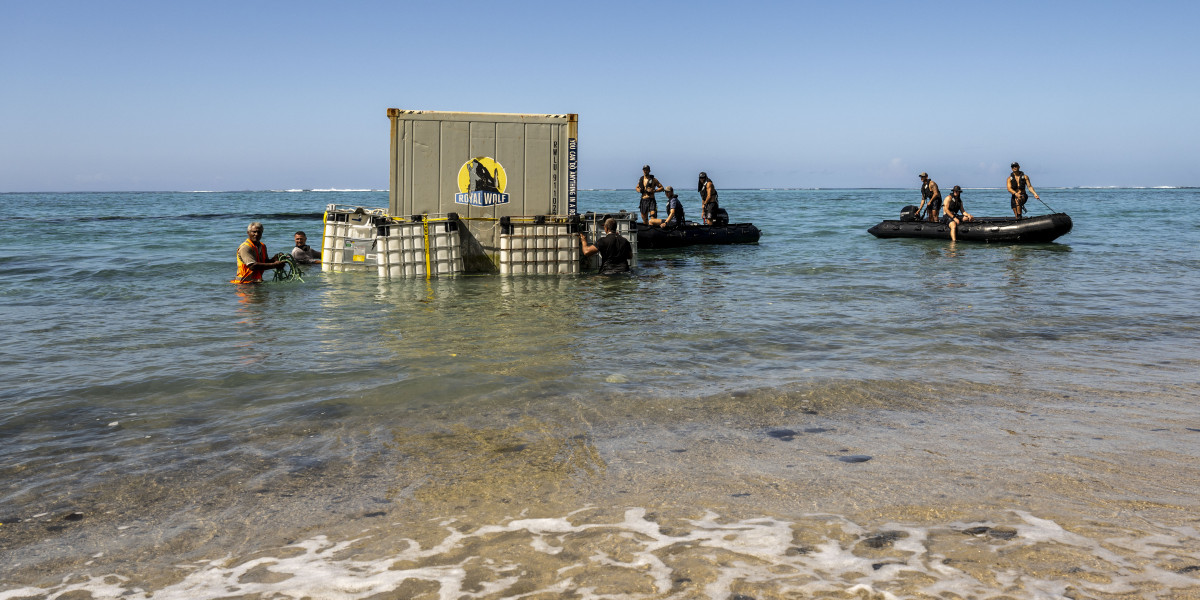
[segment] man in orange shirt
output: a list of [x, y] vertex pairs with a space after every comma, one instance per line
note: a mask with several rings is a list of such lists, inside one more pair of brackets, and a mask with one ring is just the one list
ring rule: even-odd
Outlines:
[[285, 264], [280, 261], [268, 261], [266, 245], [260, 242], [263, 232], [263, 225], [259, 222], [251, 222], [247, 228], [247, 240], [240, 245], [236, 255], [238, 272], [237, 278], [230, 283], [261, 283], [263, 271], [280, 268]]

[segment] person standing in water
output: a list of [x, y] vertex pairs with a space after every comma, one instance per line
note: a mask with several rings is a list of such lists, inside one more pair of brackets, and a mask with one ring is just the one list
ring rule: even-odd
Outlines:
[[601, 260], [599, 272], [603, 274], [612, 274], [630, 271], [630, 261], [633, 256], [631, 244], [617, 232], [617, 224], [615, 219], [609, 218], [604, 221], [603, 228], [607, 235], [598, 239], [594, 245], [589, 244], [584, 233], [579, 233], [582, 256], [587, 257], [599, 253]]
[[1011, 165], [1012, 172], [1007, 181], [1007, 188], [1011, 195], [1010, 205], [1017, 219], [1023, 218], [1024, 208], [1029, 193], [1033, 194], [1035, 198], [1040, 200], [1040, 197], [1034, 189], [1028, 176], [1020, 170], [1020, 164], [1014, 161]]
[[643, 223], [648, 223], [649, 212], [657, 212], [657, 206], [655, 197], [655, 193], [664, 191], [664, 187], [651, 173], [651, 169], [649, 165], [643, 165], [643, 176], [639, 178], [636, 189], [641, 195], [639, 207]]
[[241, 284], [262, 282], [262, 272], [282, 267], [284, 262], [268, 260], [266, 245], [261, 242], [264, 227], [260, 222], [251, 222], [247, 228], [247, 238], [239, 247], [236, 253], [237, 269], [237, 279], [230, 282]]
[[922, 182], [921, 188], [922, 200], [921, 204], [918, 208], [917, 213], [918, 217], [928, 204], [927, 220], [931, 222], [938, 221], [942, 206], [943, 199], [937, 184], [929, 177], [927, 173], [923, 172], [919, 174], [919, 178]]

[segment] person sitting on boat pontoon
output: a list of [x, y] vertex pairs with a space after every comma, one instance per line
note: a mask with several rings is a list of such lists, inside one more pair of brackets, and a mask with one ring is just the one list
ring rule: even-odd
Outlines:
[[668, 214], [665, 220], [663, 220], [659, 226], [664, 229], [678, 227], [684, 225], [685, 212], [683, 207], [672, 187], [668, 186], [663, 190], [668, 200]]
[[941, 218], [941, 222], [949, 225], [952, 241], [956, 241], [956, 230], [959, 224], [965, 221], [973, 221], [973, 216], [965, 211], [961, 197], [961, 187], [956, 185], [952, 189], [952, 193], [945, 201], [943, 205], [943, 213]]

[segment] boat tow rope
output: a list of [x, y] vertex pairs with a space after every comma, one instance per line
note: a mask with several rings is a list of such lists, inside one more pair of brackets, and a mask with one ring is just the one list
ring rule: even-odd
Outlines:
[[302, 277], [303, 273], [299, 265], [292, 256], [288, 254], [281, 253], [275, 256], [275, 260], [285, 264], [275, 269], [273, 281], [277, 282], [290, 281], [296, 281], [303, 282]]
[[1051, 211], [1051, 213], [1057, 213], [1057, 211], [1056, 211], [1046, 203], [1040, 199], [1040, 197], [1035, 198], [1047, 208], [1047, 209]]

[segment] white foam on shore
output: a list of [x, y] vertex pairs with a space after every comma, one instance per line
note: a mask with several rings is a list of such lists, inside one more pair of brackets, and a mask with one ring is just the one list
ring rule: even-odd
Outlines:
[[[389, 532], [381, 529], [362, 538], [338, 542], [321, 535], [279, 550], [279, 557], [229, 558], [178, 568], [191, 571], [178, 583], [156, 590], [142, 590], [121, 576], [80, 574], [66, 577], [61, 585], [45, 589], [28, 587], [0, 592], [0, 600], [87, 592], [95, 599], [139, 598], [165, 600], [235, 597], [362, 599], [394, 592], [406, 581], [436, 585], [440, 598], [523, 598], [570, 593], [588, 600], [614, 599], [613, 591], [598, 589], [594, 581], [637, 581], [637, 590], [621, 591], [619, 598], [729, 598], [763, 592], [788, 597], [847, 595], [892, 599], [919, 597], [1020, 598], [1060, 598], [1074, 590], [1077, 597], [1132, 594], [1151, 599], [1184, 590], [1200, 590], [1200, 541], [1194, 528], [1162, 528], [1153, 533], [1095, 540], [1067, 530], [1056, 523], [1018, 510], [1010, 514], [1012, 523], [948, 523], [930, 527], [891, 522], [869, 530], [838, 515], [808, 515], [794, 523], [768, 517], [726, 521], [713, 512], [686, 522], [688, 528], [664, 527], [643, 508], [631, 508], [616, 522], [587, 522], [586, 509], [558, 518], [518, 519], [465, 531], [455, 519], [440, 523], [446, 534], [427, 548], [410, 539], [385, 545], [404, 548], [380, 558], [365, 558], [364, 547]], [[1053, 558], [1070, 552], [1087, 558], [1063, 574], [1062, 568], [1027, 563], [1041, 553]], [[461, 557], [463, 547], [480, 548], [484, 556]]]

